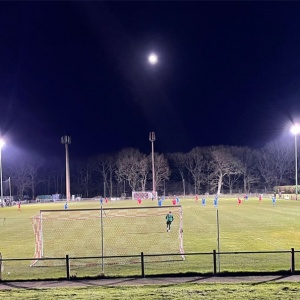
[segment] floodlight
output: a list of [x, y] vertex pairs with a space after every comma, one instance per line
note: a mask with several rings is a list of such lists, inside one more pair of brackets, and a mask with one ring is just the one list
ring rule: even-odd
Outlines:
[[300, 133], [300, 125], [296, 124], [295, 124], [291, 127], [290, 131], [295, 135], [299, 133]]
[[290, 130], [294, 135], [295, 139], [295, 187], [296, 201], [298, 197], [298, 165], [297, 148], [297, 136], [300, 132], [300, 127], [297, 123], [293, 125]]
[[155, 53], [151, 53], [148, 58], [149, 63], [154, 65], [155, 64], [158, 62], [158, 58], [156, 54]]
[[5, 145], [5, 141], [2, 139], [0, 139], [0, 149]]

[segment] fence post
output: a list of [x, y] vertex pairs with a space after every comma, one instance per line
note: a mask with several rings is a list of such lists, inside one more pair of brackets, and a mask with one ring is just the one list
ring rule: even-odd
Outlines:
[[66, 255], [66, 266], [67, 276], [67, 280], [70, 280], [70, 264], [69, 255]]
[[213, 274], [216, 275], [217, 271], [217, 263], [216, 254], [216, 250], [213, 250]]
[[2, 281], [2, 255], [0, 252], [0, 281]]
[[145, 274], [144, 263], [144, 254], [145, 253], [141, 252], [141, 267], [142, 275], [141, 273], [142, 278], [145, 278]]
[[291, 274], [294, 274], [295, 272], [295, 255], [294, 248], [291, 248]]

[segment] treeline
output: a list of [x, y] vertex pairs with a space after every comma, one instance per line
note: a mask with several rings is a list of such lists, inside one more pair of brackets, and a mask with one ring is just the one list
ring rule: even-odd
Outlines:
[[[295, 181], [295, 149], [291, 140], [278, 139], [267, 144], [262, 149], [252, 149], [247, 147], [227, 146], [196, 147], [186, 153], [179, 152], [162, 154], [158, 153], [154, 155], [155, 168], [154, 172], [156, 189], [160, 195], [219, 193], [233, 193], [237, 192], [244, 193], [273, 191], [274, 186], [293, 185]], [[70, 158], [71, 194], [87, 197], [103, 196], [108, 197], [119, 197], [123, 194], [130, 198], [132, 191], [152, 191], [152, 167], [151, 152], [147, 155], [134, 148], [126, 148], [115, 154], [100, 154], [85, 161], [74, 161]], [[12, 194], [21, 196], [28, 195], [33, 199], [40, 194], [65, 194], [65, 164], [58, 167], [50, 167], [48, 162], [28, 157], [22, 157], [6, 164], [3, 170], [3, 180], [11, 179]], [[8, 195], [7, 187], [4, 191], [4, 195]]]

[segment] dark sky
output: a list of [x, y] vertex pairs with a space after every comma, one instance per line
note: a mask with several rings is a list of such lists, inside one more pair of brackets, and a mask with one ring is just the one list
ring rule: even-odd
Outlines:
[[[64, 148], [60, 141], [61, 135], [71, 135], [70, 155], [79, 158], [86, 158], [99, 153], [117, 152], [125, 147], [135, 147], [146, 153], [151, 151], [148, 132], [155, 131], [156, 135], [155, 150], [159, 152], [190, 151], [194, 146], [229, 145], [260, 147], [281, 135], [287, 124], [300, 116], [300, 2], [164, 2], [158, 1], [142, 2], [0, 2], [0, 129], [7, 142], [7, 150], [16, 148], [46, 157], [64, 156]], [[147, 62], [147, 55], [153, 50], [159, 55], [159, 63], [153, 67]]]

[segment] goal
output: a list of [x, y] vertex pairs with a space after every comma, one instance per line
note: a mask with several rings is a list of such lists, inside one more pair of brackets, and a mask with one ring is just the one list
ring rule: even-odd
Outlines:
[[[34, 265], [38, 262], [37, 258], [63, 258], [68, 254], [70, 258], [83, 257], [127, 256], [134, 255], [139, 255], [142, 251], [145, 254], [174, 254], [169, 256], [163, 256], [165, 261], [175, 259], [177, 252], [184, 260], [183, 239], [183, 219], [182, 208], [179, 204], [175, 206], [148, 207], [110, 208], [88, 209], [52, 210], [42, 210], [31, 219], [35, 236], [35, 250], [34, 259], [30, 265]], [[171, 209], [174, 219], [170, 232], [167, 232], [165, 216]], [[159, 256], [153, 256], [153, 260], [160, 260]], [[83, 259], [80, 263], [84, 265]], [[58, 264], [60, 260], [55, 260]]]
[[142, 199], [140, 200], [153, 199], [157, 199], [157, 192], [143, 191], [144, 192], [139, 191], [141, 192], [134, 191], [133, 193], [132, 191], [132, 199], [135, 200]]

